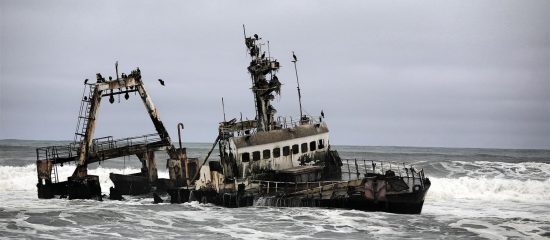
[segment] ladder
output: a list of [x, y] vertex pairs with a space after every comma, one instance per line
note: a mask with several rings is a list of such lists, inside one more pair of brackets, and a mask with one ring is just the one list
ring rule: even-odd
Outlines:
[[52, 167], [51, 175], [51, 179], [52, 183], [58, 183], [58, 177], [57, 164], [54, 163]]
[[56, 162], [58, 157], [59, 159], [59, 155], [56, 147], [52, 147], [51, 150], [51, 155], [50, 160], [51, 158], [54, 162], [52, 163], [52, 167], [50, 179], [51, 179], [52, 183], [58, 183], [58, 175], [57, 166]]
[[91, 104], [92, 99], [95, 89], [95, 84], [85, 84], [82, 98], [75, 132], [74, 143], [77, 144], [81, 144], [84, 139], [90, 118]]

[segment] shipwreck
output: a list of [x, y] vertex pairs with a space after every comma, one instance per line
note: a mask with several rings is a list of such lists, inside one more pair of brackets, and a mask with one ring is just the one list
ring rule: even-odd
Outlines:
[[[117, 62], [116, 67], [116, 80], [111, 77], [107, 81], [100, 73], [96, 74], [96, 83], [90, 83], [87, 78], [84, 82], [84, 87], [76, 129], [73, 142], [67, 145], [42, 147], [36, 149], [37, 161], [36, 160], [38, 181], [37, 186], [39, 198], [52, 198], [56, 196], [68, 197], [70, 199], [102, 199], [102, 195], [100, 183], [98, 176], [88, 174], [88, 164], [127, 156], [136, 155], [142, 164], [141, 171], [136, 173], [126, 175], [111, 173], [110, 178], [114, 185], [110, 190], [110, 198], [120, 199], [122, 195], [137, 195], [149, 193], [153, 191], [161, 191], [184, 184], [187, 175], [197, 171], [198, 158], [187, 158], [186, 149], [182, 147], [180, 129], [183, 129], [183, 124], [178, 124], [178, 131], [180, 139], [179, 149], [173, 146], [171, 139], [151, 98], [147, 92], [141, 76], [141, 70], [137, 68], [127, 75], [123, 73], [119, 78]], [[126, 100], [130, 97], [129, 93], [136, 93], [140, 97], [155, 128], [157, 133], [119, 139], [115, 139], [111, 136], [94, 138], [94, 131], [102, 98], [109, 98], [110, 103], [114, 103], [114, 96], [123, 95]], [[167, 163], [170, 169], [170, 179], [158, 179], [155, 151], [167, 151], [170, 158]], [[58, 168], [68, 163], [75, 163], [74, 173], [66, 180], [59, 179]]]
[[310, 116], [303, 114], [297, 68], [298, 59], [293, 52], [291, 61], [295, 67], [299, 100], [300, 116], [294, 119], [276, 116], [277, 110], [271, 103], [275, 96], [280, 93], [281, 83], [277, 76], [280, 66], [279, 61], [262, 50], [263, 43], [258, 35], [248, 37], [245, 32], [245, 45], [251, 60], [247, 69], [250, 74], [256, 115], [253, 120], [234, 119], [220, 123], [218, 129], [219, 135], [216, 141], [218, 146], [220, 161], [203, 161], [198, 178], [190, 179], [194, 187], [184, 187], [169, 189], [172, 203], [194, 200], [229, 207], [243, 207], [257, 205], [292, 207], [327, 207], [415, 214], [421, 213], [425, 196], [431, 184], [423, 170], [417, 170], [413, 167], [390, 162], [386, 163], [363, 159], [342, 159], [336, 150], [332, 149], [329, 140], [329, 130], [322, 111], [320, 116]]
[[[174, 146], [146, 89], [138, 67], [128, 75], [123, 74], [119, 77], [117, 65], [115, 79], [106, 80], [101, 74], [97, 74], [95, 83], [84, 82], [84, 89], [73, 142], [67, 145], [36, 148], [37, 160], [38, 198], [67, 197], [71, 199], [103, 199], [99, 177], [87, 174], [88, 164], [133, 155], [137, 156], [142, 166], [140, 171], [132, 174], [109, 174], [114, 187], [110, 189], [109, 198], [119, 200], [125, 195], [141, 195], [154, 193], [155, 202], [163, 201], [159, 194], [169, 193], [171, 203], [197, 201], [228, 207], [244, 207], [256, 205], [287, 207], [326, 207], [413, 214], [421, 213], [426, 194], [431, 185], [430, 180], [424, 176], [424, 171], [402, 163], [382, 162], [366, 159], [344, 159], [330, 146], [329, 129], [321, 110], [321, 116], [311, 116], [303, 113], [297, 67], [298, 58], [292, 53], [298, 93], [300, 115], [296, 118], [279, 117], [272, 101], [280, 92], [282, 84], [277, 75], [281, 65], [269, 52], [269, 42], [266, 56], [262, 39], [256, 34], [247, 37], [246, 32], [244, 38], [247, 53], [251, 60], [247, 68], [250, 77], [256, 116], [251, 120], [224, 119], [218, 126], [218, 135], [207, 155], [200, 162], [198, 158], [188, 158], [186, 149], [181, 144], [181, 133], [184, 124], [178, 124], [179, 146]], [[133, 91], [139, 95], [157, 132], [153, 134], [117, 139], [110, 136], [94, 139], [94, 130], [102, 98], [108, 98], [112, 104], [116, 95], [123, 95], [127, 99]], [[166, 151], [169, 157], [166, 161], [170, 179], [158, 178], [155, 157], [156, 151]], [[68, 163], [75, 163], [74, 173], [65, 180], [58, 177], [57, 168]], [[208, 160], [217, 147], [220, 161]]]

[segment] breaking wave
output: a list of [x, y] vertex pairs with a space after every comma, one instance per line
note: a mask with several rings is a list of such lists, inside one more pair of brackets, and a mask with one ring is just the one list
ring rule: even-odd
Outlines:
[[[550, 202], [550, 179], [542, 180], [519, 179], [496, 177], [467, 177], [449, 178], [430, 177], [432, 184], [427, 196], [427, 201], [446, 201], [464, 199], [468, 200], [499, 201], [538, 202]], [[0, 166], [0, 192], [11, 191], [36, 191], [36, 169], [35, 165], [28, 165], [23, 167], [5, 166]], [[102, 192], [107, 193], [112, 184], [109, 178], [110, 172], [125, 174], [139, 172], [140, 170], [136, 168], [131, 168], [121, 169], [97, 167], [99, 168], [89, 170], [90, 174], [99, 176], [101, 182]], [[71, 175], [74, 167], [62, 167], [57, 169], [59, 170], [59, 176], [62, 180]], [[159, 177], [168, 178], [168, 173], [165, 171], [159, 171]]]
[[428, 162], [424, 163], [425, 172], [429, 175], [435, 174], [439, 177], [454, 178], [465, 177], [480, 178], [484, 177], [489, 178], [502, 178], [528, 180], [541, 180], [543, 181], [550, 178], [550, 164], [543, 162], [529, 162], [513, 163], [501, 162], [479, 161], [474, 161], [470, 162], [466, 161], [443, 161], [439, 162]]
[[491, 178], [483, 178], [462, 177], [454, 179], [448, 178], [430, 178], [432, 185], [427, 196], [427, 201], [439, 201], [463, 199], [471, 200], [494, 201], [534, 202], [546, 202], [550, 201], [550, 179], [542, 181], [538, 180], [523, 180], [513, 179]]
[[[7, 166], [0, 166], [0, 184], [0, 192], [5, 191], [35, 191], [37, 182], [37, 171], [35, 165], [28, 165], [23, 167]], [[99, 176], [102, 192], [108, 193], [109, 189], [113, 184], [109, 178], [110, 173], [126, 174], [140, 172], [140, 169], [136, 168], [126, 168], [124, 169], [99, 167], [94, 169], [89, 169], [88, 172], [91, 175], [95, 175]], [[58, 167], [58, 176], [61, 181], [65, 181], [67, 177], [71, 176], [74, 170], [74, 167]], [[161, 178], [168, 178], [168, 172], [164, 171], [158, 171], [158, 176]]]

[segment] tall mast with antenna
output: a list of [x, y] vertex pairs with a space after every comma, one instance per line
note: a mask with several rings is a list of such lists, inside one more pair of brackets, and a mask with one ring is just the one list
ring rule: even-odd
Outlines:
[[301, 93], [299, 81], [297, 70], [297, 61], [298, 61], [296, 56], [294, 52], [294, 51], [292, 52], [293, 56], [293, 61], [292, 61], [294, 64], [296, 77], [297, 83], [297, 88], [299, 100], [300, 118], [300, 122], [301, 122], [303, 115], [302, 110], [301, 97]]
[[[277, 78], [275, 77], [274, 72], [277, 72], [280, 66], [278, 61], [269, 56], [265, 59], [265, 52], [262, 52], [262, 44], [261, 39], [257, 33], [248, 38], [246, 35], [245, 31], [245, 44], [251, 61], [247, 69], [251, 76], [252, 84], [252, 89], [254, 97], [256, 112], [257, 131], [270, 131], [274, 126], [274, 114], [276, 113], [276, 109], [271, 104], [271, 102], [275, 96], [279, 94], [281, 85]], [[266, 75], [272, 75], [270, 80]], [[268, 48], [268, 54], [270, 54]]]

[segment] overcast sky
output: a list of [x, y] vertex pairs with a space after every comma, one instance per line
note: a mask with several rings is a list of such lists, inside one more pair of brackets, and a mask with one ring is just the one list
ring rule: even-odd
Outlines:
[[[324, 110], [330, 131], [332, 144], [347, 145], [527, 148], [550, 148], [550, 1], [237, 1], [35, 1], [1, 0], [0, 81], [0, 138], [35, 139], [73, 139], [84, 79], [95, 79], [95, 73], [114, 76], [114, 64], [118, 59], [120, 72], [128, 73], [139, 65], [146, 86], [173, 140], [177, 140], [176, 123], [185, 123], [184, 142], [211, 142], [216, 138], [218, 124], [223, 118], [220, 98], [224, 96], [227, 118], [238, 117], [240, 112], [250, 119], [255, 117], [249, 76], [246, 69], [249, 59], [245, 51], [242, 24], [246, 24], [248, 35], [256, 33], [270, 42], [271, 54], [283, 64], [278, 75], [283, 84], [282, 95], [273, 102], [281, 116], [299, 116], [299, 111], [291, 50], [296, 52], [305, 113], [317, 115]], [[100, 108], [96, 136], [126, 137], [152, 133], [154, 129], [138, 96], [131, 95], [130, 100], [110, 105], [106, 98]], [[166, 81], [166, 88], [157, 83], [158, 77]]]

